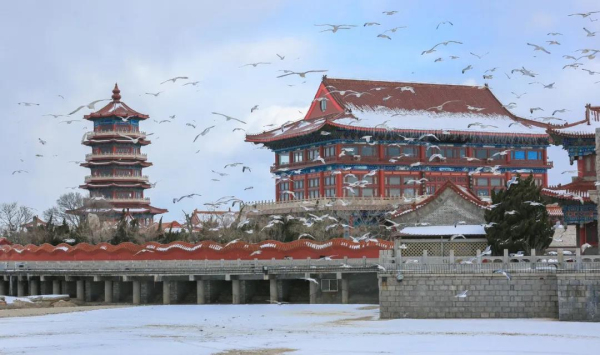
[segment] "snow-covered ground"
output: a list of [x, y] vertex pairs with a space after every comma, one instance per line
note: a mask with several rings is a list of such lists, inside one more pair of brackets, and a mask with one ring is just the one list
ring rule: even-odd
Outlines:
[[238, 350], [240, 354], [284, 354], [270, 349], [295, 349], [291, 354], [555, 354], [597, 354], [600, 347], [600, 324], [564, 322], [549, 320], [378, 320], [377, 306], [342, 305], [211, 305], [189, 306], [151, 306], [111, 309], [37, 317], [7, 318], [0, 320], [0, 354], [216, 354], [230, 350]]

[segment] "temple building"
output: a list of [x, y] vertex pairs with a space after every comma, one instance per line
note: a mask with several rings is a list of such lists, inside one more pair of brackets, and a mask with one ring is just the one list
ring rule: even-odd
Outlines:
[[[577, 232], [577, 247], [587, 243], [593, 246], [598, 247], [598, 219], [596, 185], [596, 128], [600, 128], [600, 106], [592, 106], [587, 104], [584, 119], [571, 123], [568, 127], [556, 128], [550, 128], [548, 132], [556, 145], [561, 145], [568, 153], [571, 164], [577, 163], [577, 174], [570, 183], [556, 186], [550, 186], [541, 190], [544, 194], [558, 201], [563, 211], [564, 224], [575, 225]], [[594, 253], [593, 249], [588, 249], [588, 253]]]
[[[98, 111], [84, 116], [88, 120], [93, 122], [94, 130], [85, 136], [81, 144], [92, 147], [92, 152], [86, 155], [85, 163], [80, 165], [91, 169], [91, 174], [85, 178], [85, 183], [79, 187], [90, 191], [90, 200], [105, 201], [108, 206], [93, 211], [103, 213], [107, 220], [118, 220], [124, 211], [142, 225], [151, 225], [154, 215], [167, 212], [167, 210], [151, 206], [149, 198], [143, 192], [151, 187], [148, 176], [143, 175], [142, 169], [152, 165], [141, 151], [141, 147], [151, 143], [147, 138], [146, 134], [139, 129], [140, 122], [150, 117], [134, 110], [121, 101], [120, 88], [115, 84], [111, 102]], [[79, 212], [92, 212], [80, 210]]]
[[321, 83], [305, 117], [300, 121], [286, 123], [276, 129], [246, 136], [246, 141], [266, 146], [274, 152], [274, 163], [270, 169], [278, 178], [275, 184], [276, 203], [255, 204], [257, 209], [272, 212], [297, 209], [305, 200], [337, 200], [354, 201], [353, 208], [387, 208], [391, 205], [400, 205], [399, 211], [434, 194], [448, 182], [467, 190], [472, 195], [485, 201], [491, 194], [492, 190], [505, 188], [507, 181], [517, 174], [533, 174], [537, 186], [547, 186], [547, 173], [553, 164], [547, 158], [548, 137], [546, 124], [518, 117], [509, 112], [486, 86], [449, 85], [341, 79], [329, 78], [325, 76]]

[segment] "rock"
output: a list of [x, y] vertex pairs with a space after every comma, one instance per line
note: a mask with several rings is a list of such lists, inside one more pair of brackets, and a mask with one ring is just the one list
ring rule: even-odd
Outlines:
[[23, 301], [18, 299], [17, 299], [13, 301], [12, 306], [14, 308], [39, 308], [43, 307], [43, 305], [32, 302]]

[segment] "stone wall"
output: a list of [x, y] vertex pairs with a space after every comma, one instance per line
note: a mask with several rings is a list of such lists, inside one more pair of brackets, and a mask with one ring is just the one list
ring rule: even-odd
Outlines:
[[[379, 276], [380, 292], [380, 315], [381, 319], [400, 318], [558, 318], [558, 301], [556, 275], [550, 274], [535, 274], [513, 275], [511, 282], [501, 275], [467, 274], [404, 274], [402, 280], [398, 282], [395, 275]], [[463, 290], [468, 290], [468, 296], [464, 298], [454, 297]]]
[[600, 278], [598, 275], [579, 273], [581, 274], [560, 274], [557, 279], [558, 285], [559, 313], [559, 319], [566, 321], [600, 321]]

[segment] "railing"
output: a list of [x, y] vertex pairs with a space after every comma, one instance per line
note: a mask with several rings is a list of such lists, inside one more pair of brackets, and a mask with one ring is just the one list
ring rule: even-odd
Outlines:
[[88, 138], [96, 137], [109, 136], [119, 136], [120, 134], [135, 137], [140, 137], [145, 138], [146, 136], [146, 132], [135, 131], [123, 130], [105, 130], [103, 131], [96, 131], [88, 133]]
[[85, 182], [97, 181], [114, 180], [126, 180], [149, 181], [149, 176], [86, 176], [85, 178]]
[[[411, 205], [414, 201], [406, 202], [399, 196], [393, 197], [367, 197], [319, 198], [313, 198], [284, 201], [276, 201], [272, 200], [266, 201], [256, 201], [244, 203], [251, 207], [256, 211], [263, 212], [271, 210], [291, 209], [307, 207], [313, 208], [316, 206], [325, 207], [333, 205], [338, 209], [343, 209], [344, 205], [349, 209], [356, 209], [357, 206], [364, 207], [379, 207], [383, 209], [391, 208], [391, 205]], [[417, 196], [417, 203], [430, 196], [426, 195]]]
[[86, 154], [86, 161], [93, 160], [91, 159], [98, 158], [109, 158], [114, 157], [120, 159], [128, 159], [126, 158], [137, 159], [146, 160], [147, 158], [147, 154], [143, 153], [115, 153], [112, 152], [108, 153], [96, 153]]
[[150, 203], [150, 198], [107, 198], [106, 200], [107, 202], [116, 203]]

